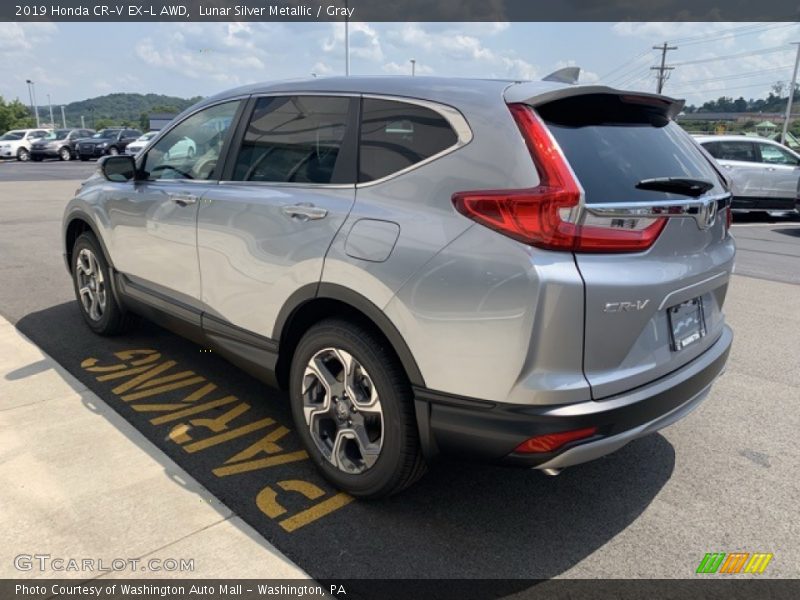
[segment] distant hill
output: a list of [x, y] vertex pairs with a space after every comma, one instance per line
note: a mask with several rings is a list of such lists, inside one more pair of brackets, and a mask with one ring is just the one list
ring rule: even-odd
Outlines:
[[[112, 124], [127, 124], [141, 128], [150, 113], [177, 113], [199, 101], [201, 96], [188, 99], [158, 94], [115, 93], [71, 103], [65, 106], [65, 113], [68, 126], [79, 126], [83, 115], [87, 127], [102, 127]], [[57, 124], [61, 125], [60, 108], [53, 106], [53, 113]], [[40, 106], [40, 116], [46, 120], [48, 113], [48, 106]]]

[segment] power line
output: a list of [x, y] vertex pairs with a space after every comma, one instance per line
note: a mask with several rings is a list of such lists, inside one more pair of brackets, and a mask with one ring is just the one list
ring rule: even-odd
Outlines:
[[[623, 81], [629, 78], [632, 74], [637, 73], [643, 68], [649, 68], [643, 65], [639, 65], [611, 79], [609, 83], [613, 84], [619, 81]], [[642, 58], [648, 57], [648, 61], [652, 52], [648, 52], [648, 53], [642, 56]]]
[[712, 62], [721, 61], [730, 59], [756, 55], [768, 54], [787, 50], [786, 46], [777, 46], [758, 50], [751, 51], [703, 59], [699, 59], [677, 63], [673, 63], [673, 67], [682, 66]]
[[780, 24], [774, 24], [749, 31], [734, 34], [728, 33], [721, 35], [709, 37], [704, 37], [701, 39], [696, 39], [695, 41], [683, 42], [680, 44], [683, 46], [688, 46], [712, 42], [722, 39], [734, 37], [737, 38], [745, 36], [786, 27], [792, 27], [798, 25], [795, 23], [784, 23]]
[[766, 82], [760, 83], [737, 86], [726, 86], [715, 88], [705, 89], [699, 90], [695, 88], [671, 92], [671, 94], [686, 94], [712, 92], [757, 88], [767, 88], [775, 82], [767, 81]]
[[626, 61], [619, 66], [612, 70], [607, 73], [599, 78], [600, 80], [604, 80], [614, 73], [626, 67], [630, 64], [632, 64], [647, 55], [651, 53], [651, 50], [646, 50], [633, 58]]
[[741, 79], [772, 72], [782, 71], [791, 68], [791, 64], [778, 67], [730, 75], [691, 80], [685, 81], [681, 81], [680, 84], [686, 84], [701, 83], [734, 79]]
[[[759, 30], [775, 24], [771, 23], [751, 23], [748, 24], [726, 29], [716, 31], [710, 34], [719, 37], [725, 37], [730, 34], [736, 32], [743, 32], [749, 30]], [[691, 43], [695, 40], [703, 40], [710, 39], [708, 34], [702, 34], [668, 40], [672, 43], [676, 43], [684, 44]], [[791, 23], [790, 25], [795, 25], [795, 23]]]

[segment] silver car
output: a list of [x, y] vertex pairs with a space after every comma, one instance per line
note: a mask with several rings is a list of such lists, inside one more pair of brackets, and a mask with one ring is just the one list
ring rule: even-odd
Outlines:
[[770, 212], [794, 212], [800, 193], [800, 155], [777, 142], [766, 139], [732, 135], [725, 136], [697, 136], [696, 140], [716, 159], [732, 182], [733, 201], [732, 206], [735, 212], [765, 211]]
[[[425, 462], [440, 453], [538, 469], [550, 474], [606, 454], [678, 420], [698, 406], [724, 368], [733, 338], [721, 312], [734, 259], [734, 243], [728, 231], [730, 193], [711, 159], [672, 121], [682, 103], [662, 96], [547, 81], [521, 82], [415, 77], [349, 78], [253, 85], [210, 97], [184, 112], [139, 155], [107, 157], [66, 207], [63, 229], [65, 258], [87, 326], [100, 335], [118, 334], [131, 324], [133, 314], [145, 315], [213, 349], [246, 370], [287, 390], [297, 430], [316, 467], [335, 485], [358, 497], [377, 497], [401, 491], [423, 474]], [[170, 149], [190, 139], [197, 152], [176, 157]]]

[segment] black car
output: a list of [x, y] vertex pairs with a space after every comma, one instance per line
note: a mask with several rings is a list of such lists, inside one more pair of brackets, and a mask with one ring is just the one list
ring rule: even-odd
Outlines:
[[95, 132], [90, 129], [67, 128], [53, 130], [45, 137], [37, 140], [31, 145], [30, 156], [31, 160], [40, 161], [46, 158], [58, 158], [61, 160], [69, 160], [76, 157], [76, 142], [80, 139], [92, 136]]
[[88, 138], [81, 139], [77, 141], [77, 154], [82, 161], [86, 161], [92, 158], [97, 158], [107, 155], [115, 155], [123, 153], [128, 144], [141, 136], [142, 132], [136, 129], [118, 128], [109, 128], [102, 130]]

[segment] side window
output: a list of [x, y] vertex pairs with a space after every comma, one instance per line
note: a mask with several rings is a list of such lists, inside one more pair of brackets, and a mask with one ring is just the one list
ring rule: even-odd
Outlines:
[[142, 167], [149, 181], [178, 179], [209, 180], [215, 177], [223, 143], [240, 103], [238, 100], [213, 106], [197, 112], [174, 127], [147, 152]]
[[720, 160], [730, 160], [750, 162], [759, 162], [755, 150], [755, 145], [751, 142], [725, 141], [719, 141], [705, 144], [706, 149], [716, 158]]
[[366, 182], [382, 178], [422, 161], [452, 146], [457, 142], [457, 136], [447, 120], [439, 114], [427, 108], [405, 102], [364, 98], [362, 102], [362, 115], [361, 120], [359, 182]]
[[798, 160], [787, 151], [777, 146], [769, 144], [759, 144], [761, 159], [763, 163], [777, 164], [794, 166], [798, 165]]
[[355, 161], [349, 158], [344, 150], [348, 116], [351, 100], [345, 97], [307, 96], [287, 96], [283, 97], [266, 97], [258, 99], [247, 127], [235, 164], [232, 176], [235, 181], [288, 182], [325, 184], [332, 183], [352, 183]]

